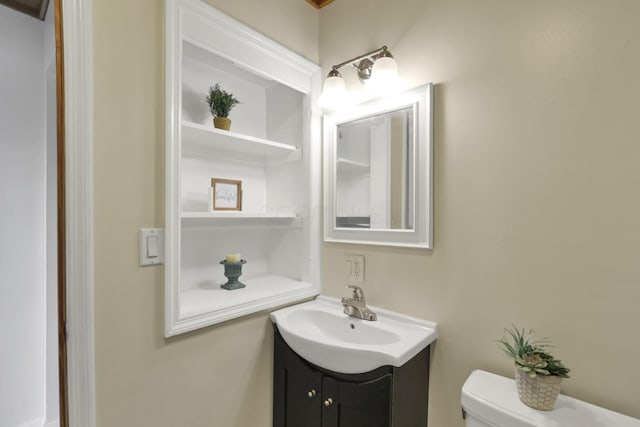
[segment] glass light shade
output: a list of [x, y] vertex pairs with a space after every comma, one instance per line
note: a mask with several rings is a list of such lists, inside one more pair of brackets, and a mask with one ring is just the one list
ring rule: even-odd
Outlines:
[[399, 83], [399, 78], [397, 64], [395, 60], [391, 57], [381, 57], [376, 60], [372, 68], [370, 79], [365, 84], [365, 90], [370, 93], [378, 95], [383, 95], [391, 93], [398, 89]]
[[323, 86], [323, 90], [321, 95], [318, 99], [318, 106], [324, 109], [332, 110], [338, 108], [345, 99], [346, 91], [346, 86], [342, 77], [336, 76], [331, 76], [326, 79]]

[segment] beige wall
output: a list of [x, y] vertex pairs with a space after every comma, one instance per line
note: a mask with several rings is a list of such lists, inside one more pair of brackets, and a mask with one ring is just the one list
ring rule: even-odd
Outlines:
[[[198, 427], [202, 426], [237, 427], [266, 427], [271, 425], [272, 331], [267, 315], [263, 313], [168, 340], [163, 339], [164, 310], [163, 268], [137, 266], [137, 232], [140, 227], [164, 226], [163, 204], [164, 180], [164, 91], [163, 36], [164, 2], [160, 0], [94, 0], [95, 112], [95, 236], [96, 271], [95, 295], [97, 415], [98, 427]], [[316, 62], [318, 58], [318, 12], [300, 0], [241, 1], [209, 0], [213, 5]]]
[[[326, 244], [323, 252], [324, 292], [336, 296], [344, 294], [341, 281], [334, 273], [343, 253], [366, 254], [366, 290], [370, 303], [440, 322], [440, 337], [434, 351], [430, 406], [432, 427], [460, 426], [459, 391], [464, 378], [476, 367], [510, 375], [509, 363], [499, 353], [493, 341], [512, 321], [554, 339], [558, 354], [574, 371], [564, 390], [572, 395], [640, 418], [634, 386], [640, 379], [635, 363], [640, 350], [635, 309], [640, 294], [638, 169], [640, 130], [637, 125], [640, 33], [633, 19], [640, 13], [640, 4], [632, 0], [611, 2], [588, 0], [535, 2], [398, 0], [394, 1], [337, 0], [318, 13], [302, 0], [253, 1], [209, 0], [213, 5], [325, 67], [386, 43], [397, 57], [402, 77], [413, 83], [436, 82], [435, 195], [435, 248], [434, 252]], [[271, 425], [271, 329], [265, 313], [194, 332], [168, 341], [163, 338], [163, 269], [137, 267], [137, 230], [144, 226], [163, 226], [164, 157], [163, 1], [94, 0], [95, 66], [96, 368], [98, 427], [170, 426], [262, 427]]]
[[319, 48], [318, 44], [319, 24], [319, 15], [316, 10], [303, 0], [204, 0], [208, 3], [223, 12], [312, 61], [316, 63], [319, 61]]
[[386, 43], [398, 60], [401, 77], [415, 84], [435, 82], [435, 250], [427, 251], [326, 244], [323, 251], [324, 292], [336, 296], [346, 294], [336, 266], [344, 253], [365, 254], [365, 289], [370, 303], [439, 322], [441, 332], [433, 353], [430, 406], [430, 427], [461, 426], [459, 399], [460, 387], [471, 370], [478, 368], [512, 376], [510, 364], [493, 343], [512, 322], [552, 338], [558, 355], [574, 370], [563, 391], [573, 396], [640, 418], [637, 389], [640, 373], [635, 367], [640, 349], [638, 302], [640, 298], [640, 196], [638, 101], [640, 94], [640, 28], [637, 24], [640, 3], [634, 0], [515, 1], [437, 0], [338, 0], [321, 10], [320, 57], [323, 68]]

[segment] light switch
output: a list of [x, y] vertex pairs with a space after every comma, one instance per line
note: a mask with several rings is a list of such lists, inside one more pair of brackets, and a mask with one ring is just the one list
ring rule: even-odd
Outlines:
[[158, 243], [158, 236], [154, 235], [150, 235], [152, 236], [147, 236], [147, 257], [150, 258], [157, 258], [159, 254]]
[[158, 265], [164, 263], [164, 229], [140, 229], [139, 236], [139, 266]]

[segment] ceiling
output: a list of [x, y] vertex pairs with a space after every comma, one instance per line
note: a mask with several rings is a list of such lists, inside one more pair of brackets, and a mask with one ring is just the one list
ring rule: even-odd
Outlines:
[[[39, 19], [44, 21], [44, 19], [49, 2], [49, 0], [0, 0], [0, 4], [2, 4], [18, 11]], [[307, 0], [311, 5], [318, 9], [322, 8], [332, 2], [334, 0]]]
[[308, 4], [309, 3], [318, 9], [319, 9], [327, 5], [333, 1], [334, 0], [307, 0]]
[[47, 9], [50, 0], [0, 0], [0, 4], [4, 5], [18, 11], [41, 20], [45, 20], [44, 19]]

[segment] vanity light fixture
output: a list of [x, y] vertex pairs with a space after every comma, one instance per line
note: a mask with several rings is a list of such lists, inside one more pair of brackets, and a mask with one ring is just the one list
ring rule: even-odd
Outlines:
[[397, 65], [395, 60], [386, 45], [380, 48], [358, 56], [333, 66], [324, 83], [322, 93], [318, 100], [318, 104], [321, 108], [329, 110], [336, 109], [340, 104], [344, 102], [346, 95], [346, 86], [341, 74], [338, 69], [346, 65], [353, 65], [357, 72], [360, 81], [364, 83], [366, 92], [377, 95], [387, 94], [392, 91], [397, 87], [399, 79]]

